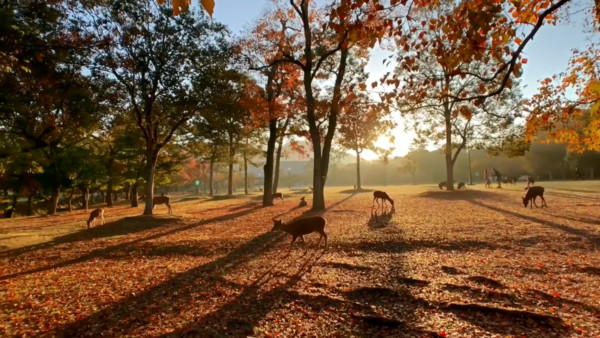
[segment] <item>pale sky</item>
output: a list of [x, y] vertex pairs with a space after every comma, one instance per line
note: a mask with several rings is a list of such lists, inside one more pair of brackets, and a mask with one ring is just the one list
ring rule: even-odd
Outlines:
[[[566, 70], [568, 62], [574, 48], [582, 49], [586, 47], [586, 36], [583, 32], [583, 26], [579, 20], [574, 19], [572, 23], [563, 23], [556, 26], [543, 26], [538, 32], [535, 37], [525, 48], [523, 56], [529, 60], [523, 67], [524, 72], [521, 78], [522, 90], [525, 97], [529, 97], [536, 92], [538, 86], [537, 81]], [[252, 26], [255, 19], [259, 17], [270, 4], [272, 0], [217, 0], [214, 12], [213, 18], [227, 25], [234, 34], [238, 34]], [[382, 65], [383, 58], [389, 55], [375, 52], [367, 68], [371, 78], [369, 82], [377, 80], [383, 74], [394, 69], [386, 68]], [[404, 132], [401, 127], [393, 132], [396, 136], [394, 156], [402, 156], [407, 153], [413, 136]], [[375, 155], [366, 153], [365, 159], [373, 159]], [[382, 142], [380, 146], [386, 143]]]

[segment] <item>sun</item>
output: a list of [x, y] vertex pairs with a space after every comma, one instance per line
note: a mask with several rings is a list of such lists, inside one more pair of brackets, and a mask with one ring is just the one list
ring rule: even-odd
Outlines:
[[[402, 126], [398, 126], [392, 130], [392, 134], [394, 137], [394, 141], [392, 144], [386, 136], [380, 136], [376, 142], [375, 141], [375, 146], [383, 149], [387, 149], [394, 148], [393, 152], [391, 157], [401, 157], [406, 155], [409, 151], [411, 145], [415, 136], [414, 133], [408, 133], [404, 131]], [[369, 161], [377, 160], [380, 156], [374, 152], [370, 150], [364, 150], [361, 155], [361, 159]]]

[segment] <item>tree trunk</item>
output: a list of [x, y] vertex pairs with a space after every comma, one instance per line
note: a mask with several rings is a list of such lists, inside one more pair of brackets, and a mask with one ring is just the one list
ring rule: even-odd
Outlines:
[[280, 166], [282, 150], [283, 137], [279, 137], [281, 138], [277, 141], [277, 148], [275, 156], [274, 176], [273, 183], [273, 187], [272, 189], [273, 193], [276, 193], [278, 189], [278, 184], [280, 176]]
[[228, 171], [228, 196], [232, 196], [233, 194], [233, 163], [230, 159]]
[[146, 173], [145, 202], [145, 206], [144, 210], [143, 215], [153, 215], [153, 196], [154, 190], [155, 170], [158, 157], [158, 150], [148, 151], [147, 158], [148, 160], [146, 164]]
[[87, 186], [86, 185], [83, 189], [82, 194], [83, 192], [83, 202], [84, 210], [87, 211], [88, 211], [89, 205], [89, 196], [90, 198], [89, 187]]
[[107, 185], [106, 198], [106, 202], [108, 207], [112, 207], [113, 205], [113, 184], [112, 179], [110, 176]]
[[32, 216], [33, 212], [32, 207], [32, 199], [33, 197], [30, 193], [28, 196], [27, 202], [27, 206], [26, 215], [28, 216]]
[[360, 163], [360, 153], [358, 149], [355, 149], [356, 155], [356, 160], [357, 158], [356, 165], [356, 171], [357, 175], [356, 186], [356, 190], [362, 190], [361, 183]]
[[266, 162], [263, 168], [264, 170], [264, 183], [263, 202], [263, 206], [272, 206], [273, 204], [272, 198], [273, 190], [273, 173], [274, 165], [273, 160], [275, 148], [276, 139], [277, 135], [277, 119], [271, 119], [269, 122], [269, 137], [267, 147]]
[[56, 214], [58, 202], [60, 191], [60, 187], [57, 183], [52, 189], [49, 207], [48, 210], [48, 215], [52, 215]]
[[72, 212], [73, 208], [72, 205], [72, 201], [75, 189], [74, 186], [71, 190], [71, 193], [69, 194], [68, 201], [68, 208], [69, 212]]
[[124, 185], [124, 198], [125, 200], [129, 200], [130, 196], [130, 194], [132, 186], [130, 183], [126, 182]]
[[210, 161], [210, 165], [209, 182], [209, 196], [213, 196], [213, 184], [214, 166], [214, 158], [211, 157]]
[[130, 192], [129, 196], [131, 199], [131, 207], [138, 207], [138, 183], [137, 181], [132, 185], [130, 187]]
[[244, 190], [246, 195], [250, 194], [249, 193], [248, 188], [248, 160], [246, 156], [244, 156]]
[[451, 113], [449, 108], [445, 108], [445, 126], [446, 138], [445, 151], [446, 173], [446, 184], [447, 190], [454, 190], [453, 181], [453, 167], [454, 163], [452, 159], [452, 132], [451, 117]]
[[5, 211], [5, 217], [10, 218], [11, 218], [15, 217], [18, 199], [18, 195], [17, 190], [16, 190], [12, 200], [12, 206], [10, 210], [9, 211]]

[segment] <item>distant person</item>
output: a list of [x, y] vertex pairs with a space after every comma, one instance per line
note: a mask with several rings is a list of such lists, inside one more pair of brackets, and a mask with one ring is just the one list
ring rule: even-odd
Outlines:
[[494, 174], [497, 180], [498, 185], [497, 188], [501, 188], [502, 178], [501, 174], [500, 173], [497, 169], [493, 168]]

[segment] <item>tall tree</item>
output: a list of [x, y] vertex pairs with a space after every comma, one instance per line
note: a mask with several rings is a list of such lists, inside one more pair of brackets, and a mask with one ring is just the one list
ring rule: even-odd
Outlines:
[[214, 61], [207, 56], [227, 45], [225, 41], [225, 28], [219, 24], [208, 20], [202, 15], [196, 12], [190, 11], [178, 16], [173, 16], [172, 10], [151, 2], [127, 0], [116, 2], [110, 7], [98, 8], [82, 17], [82, 25], [87, 24], [87, 32], [98, 40], [98, 47], [93, 57], [94, 72], [116, 79], [123, 90], [128, 96], [128, 107], [144, 137], [146, 162], [145, 173], [146, 184], [145, 193], [146, 198], [144, 215], [152, 215], [155, 172], [159, 153], [172, 138], [176, 131], [199, 111], [199, 103], [191, 98], [192, 82]]

